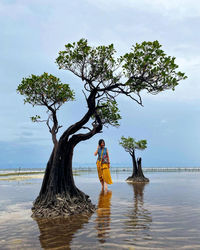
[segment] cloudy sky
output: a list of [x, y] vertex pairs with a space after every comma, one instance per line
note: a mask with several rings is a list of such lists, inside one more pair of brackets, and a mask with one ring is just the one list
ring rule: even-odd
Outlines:
[[182, 166], [200, 166], [200, 88], [199, 77], [200, 55], [200, 37], [199, 33], [200, 21], [200, 2], [195, 0], [123, 0], [76, 0], [72, 1], [60, 0], [0, 0], [0, 59], [0, 107], [0, 167], [33, 167], [37, 166], [44, 167], [48, 159], [52, 146], [50, 135], [45, 125], [32, 123], [29, 117], [36, 114], [42, 114], [45, 118], [45, 109], [33, 108], [28, 104], [23, 105], [23, 98], [16, 93], [16, 89], [22, 78], [34, 74], [39, 75], [46, 71], [59, 77], [63, 82], [68, 83], [76, 93], [76, 101], [63, 106], [59, 113], [60, 122], [64, 128], [77, 121], [84, 114], [86, 107], [80, 80], [70, 73], [58, 69], [55, 63], [59, 50], [63, 50], [66, 43], [76, 41], [86, 37], [92, 46], [114, 43], [117, 53], [121, 55], [129, 51], [132, 45], [137, 42], [158, 40], [163, 46], [163, 50], [169, 55], [176, 57], [176, 63], [180, 66], [180, 70], [186, 73], [188, 79], [181, 82], [174, 92], [170, 91], [155, 96], [151, 95], [143, 95], [144, 108], [126, 98], [118, 98], [122, 119], [120, 128], [105, 128], [102, 134], [97, 135], [87, 142], [80, 143], [74, 151], [74, 166], [90, 165], [95, 165], [95, 158], [93, 154], [96, 149], [97, 141], [103, 137], [110, 152], [112, 165], [131, 166], [131, 160], [128, 154], [120, 147], [118, 143], [121, 136], [131, 136], [137, 139], [148, 139], [148, 149], [137, 154], [143, 156], [143, 165], [147, 167]]

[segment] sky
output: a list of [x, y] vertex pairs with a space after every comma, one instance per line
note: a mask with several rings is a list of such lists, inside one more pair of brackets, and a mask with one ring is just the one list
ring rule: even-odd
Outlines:
[[188, 79], [179, 83], [174, 92], [169, 90], [157, 95], [142, 94], [144, 107], [139, 106], [136, 102], [124, 97], [119, 97], [118, 101], [121, 117], [119, 128], [104, 128], [103, 133], [96, 135], [88, 141], [82, 142], [75, 148], [73, 166], [95, 166], [94, 152], [97, 147], [98, 140], [103, 138], [110, 153], [111, 166], [131, 166], [131, 158], [119, 144], [120, 136], [131, 136], [137, 140], [146, 139], [148, 143], [147, 150], [136, 153], [138, 157], [142, 156], [144, 167], [200, 167], [200, 85], [199, 81], [200, 51], [200, 35], [199, 31], [200, 23], [200, 2], [195, 0], [123, 0], [76, 0], [72, 1], [60, 0], [0, 0], [0, 83], [0, 168], [13, 167], [45, 167], [53, 146], [49, 132], [44, 123], [32, 123], [29, 117], [38, 114], [45, 118], [45, 108], [36, 108], [23, 103], [23, 97], [16, 93], [17, 86], [21, 83], [22, 78], [27, 77], [33, 74], [39, 75], [46, 71], [60, 78], [62, 82], [70, 84], [71, 88], [75, 91], [76, 101], [67, 103], [62, 107], [58, 114], [60, 122], [63, 126], [59, 135], [69, 126], [81, 118], [86, 110], [86, 104], [82, 91], [83, 85], [79, 78], [64, 70], [59, 70], [55, 62], [59, 51], [64, 49], [64, 45], [70, 42], [75, 42], [82, 38], [86, 38], [91, 46], [106, 45], [114, 43], [118, 56], [130, 51], [131, 45], [145, 41], [152, 41], [157, 40], [162, 44], [162, 48], [168, 55], [176, 57], [176, 62], [179, 66], [179, 70], [186, 73]]

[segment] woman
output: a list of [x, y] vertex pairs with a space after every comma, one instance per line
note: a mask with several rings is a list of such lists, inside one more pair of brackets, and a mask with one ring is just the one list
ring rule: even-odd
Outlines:
[[103, 139], [101, 139], [100, 141], [99, 139], [99, 144], [97, 148], [97, 149], [94, 154], [96, 156], [98, 153], [97, 166], [98, 176], [102, 186], [102, 191], [104, 191], [104, 187], [106, 192], [108, 189], [107, 184], [111, 184], [113, 183], [111, 178], [110, 171], [110, 163], [108, 151], [106, 147], [105, 148], [105, 143]]

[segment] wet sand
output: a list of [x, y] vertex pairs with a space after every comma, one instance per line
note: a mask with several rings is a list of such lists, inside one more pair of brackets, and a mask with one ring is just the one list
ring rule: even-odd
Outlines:
[[43, 179], [44, 174], [29, 174], [27, 175], [22, 175], [8, 176], [10, 175], [6, 176], [2, 176], [0, 177], [0, 181], [18, 181], [22, 180], [37, 179]]
[[200, 186], [200, 172], [160, 172], [144, 173], [150, 180], [150, 184], [145, 184], [135, 185], [127, 184], [124, 180], [129, 176], [129, 172], [113, 172], [112, 176], [114, 184], [110, 186], [110, 192], [105, 194], [101, 192], [96, 172], [90, 171], [85, 171], [78, 174], [75, 178], [76, 185], [86, 193], [90, 195], [92, 201], [98, 208], [96, 212], [90, 216], [82, 215], [65, 219], [49, 220], [34, 220], [30, 217], [32, 203], [38, 194], [41, 186], [43, 174], [34, 174], [19, 176], [5, 176], [6, 179], [0, 181], [0, 249], [76, 249], [80, 248], [85, 249], [200, 249], [200, 202], [199, 198]]

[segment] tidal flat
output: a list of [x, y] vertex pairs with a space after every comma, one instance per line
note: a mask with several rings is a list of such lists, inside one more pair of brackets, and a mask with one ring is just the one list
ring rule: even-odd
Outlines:
[[199, 197], [200, 189], [200, 172], [195, 171], [189, 172], [182, 171], [176, 172], [146, 172], [144, 175], [150, 179], [150, 183], [146, 184], [129, 184], [124, 181], [131, 173], [131, 168], [130, 171], [112, 171], [111, 173], [114, 184], [109, 187], [109, 192], [105, 193], [101, 193], [101, 188], [96, 171], [77, 171], [74, 177], [76, 185], [83, 191], [88, 194], [97, 208], [95, 214], [74, 216], [64, 219], [46, 220], [48, 219], [36, 220], [32, 219], [31, 214], [31, 209], [32, 203], [39, 193], [42, 181], [43, 173], [25, 175], [1, 176], [0, 181], [0, 249], [113, 249], [200, 249], [200, 201]]

